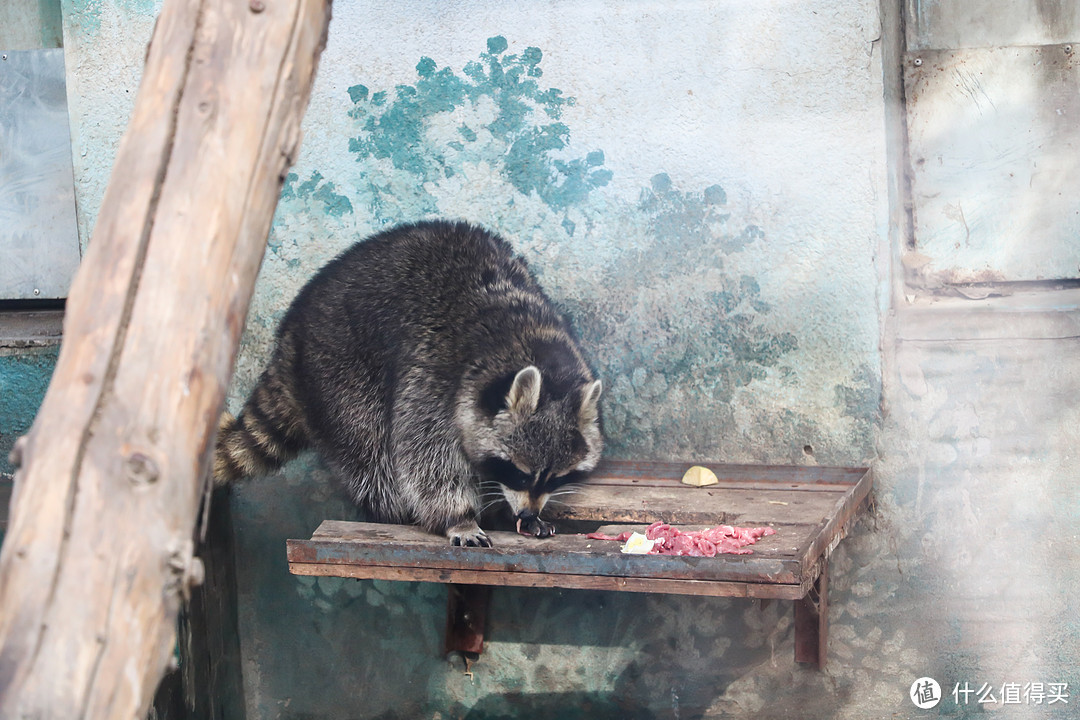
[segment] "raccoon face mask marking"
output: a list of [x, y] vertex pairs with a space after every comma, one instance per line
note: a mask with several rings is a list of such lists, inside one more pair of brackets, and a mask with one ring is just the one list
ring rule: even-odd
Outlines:
[[572, 492], [568, 486], [582, 481], [599, 460], [602, 444], [598, 423], [599, 418], [598, 403], [602, 388], [600, 381], [593, 381], [560, 399], [552, 397], [543, 402], [541, 393], [543, 378], [536, 366], [528, 366], [517, 373], [505, 398], [505, 407], [495, 415], [488, 438], [492, 444], [487, 455], [477, 465], [480, 479], [497, 484], [517, 521], [518, 532], [545, 538], [554, 534], [554, 527], [538, 517], [551, 497]]

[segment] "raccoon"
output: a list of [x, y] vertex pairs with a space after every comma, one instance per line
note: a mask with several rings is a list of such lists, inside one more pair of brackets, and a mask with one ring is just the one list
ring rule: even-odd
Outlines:
[[571, 483], [581, 482], [599, 461], [603, 446], [600, 410], [601, 380], [595, 379], [568, 324], [543, 291], [524, 262], [501, 237], [470, 224], [433, 221], [397, 227], [358, 242], [319, 271], [298, 294], [279, 325], [273, 356], [238, 417], [222, 415], [212, 471], [216, 485], [267, 473], [307, 448], [314, 448], [343, 481], [353, 501], [380, 521], [416, 524], [461, 546], [491, 546], [491, 538], [478, 526], [486, 488], [494, 488], [496, 501], [504, 498], [521, 533], [545, 538], [555, 533], [554, 525], [539, 517], [549, 498]]

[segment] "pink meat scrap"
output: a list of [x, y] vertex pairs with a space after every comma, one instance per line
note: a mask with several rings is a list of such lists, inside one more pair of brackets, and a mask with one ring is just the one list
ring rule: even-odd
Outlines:
[[[720, 553], [731, 554], [750, 554], [754, 552], [745, 546], [753, 544], [762, 537], [776, 534], [772, 527], [744, 528], [727, 525], [720, 525], [706, 530], [683, 532], [665, 523], [655, 522], [646, 529], [645, 534], [648, 539], [656, 541], [649, 554], [680, 555], [699, 557], [712, 557]], [[628, 531], [615, 536], [598, 533], [589, 533], [586, 537], [592, 539], [625, 542], [633, 532]]]

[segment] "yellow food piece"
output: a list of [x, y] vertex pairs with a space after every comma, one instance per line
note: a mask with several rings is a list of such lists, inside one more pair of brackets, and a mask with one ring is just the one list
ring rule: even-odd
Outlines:
[[698, 487], [716, 484], [719, 482], [717, 476], [710, 469], [700, 466], [693, 466], [687, 470], [682, 479], [682, 483], [689, 485]]
[[653, 548], [655, 541], [648, 539], [644, 534], [635, 532], [629, 537], [621, 550], [622, 553], [631, 554], [648, 554]]

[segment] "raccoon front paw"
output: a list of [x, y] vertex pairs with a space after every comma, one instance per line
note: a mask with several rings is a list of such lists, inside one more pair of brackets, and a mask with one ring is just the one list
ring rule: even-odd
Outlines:
[[447, 530], [446, 534], [453, 546], [484, 547], [492, 547], [492, 541], [474, 520], [454, 526]]
[[517, 517], [517, 532], [523, 535], [544, 538], [550, 537], [556, 534], [555, 526], [541, 519], [538, 515], [532, 514], [522, 514]]

